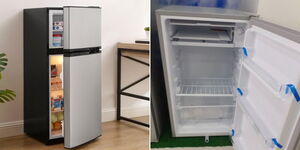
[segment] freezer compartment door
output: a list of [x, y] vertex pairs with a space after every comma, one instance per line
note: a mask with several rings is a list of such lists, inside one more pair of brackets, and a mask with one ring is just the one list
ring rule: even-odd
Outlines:
[[94, 53], [96, 54], [82, 55], [76, 55], [69, 57], [64, 57], [64, 74], [65, 112], [65, 148], [72, 148], [78, 146], [96, 138], [101, 135], [101, 70], [101, 53]]
[[101, 9], [98, 7], [64, 7], [64, 41], [64, 48], [68, 51], [75, 51], [79, 49], [101, 47]]
[[290, 150], [294, 149], [295, 144], [300, 131], [300, 101], [299, 97], [300, 79], [300, 43], [300, 32], [292, 31], [264, 21], [258, 20], [252, 20], [251, 28], [246, 32], [245, 47], [240, 50], [245, 54], [242, 63], [241, 75], [237, 89], [236, 87], [237, 101], [237, 105], [232, 133], [234, 145], [237, 149], [247, 150], [258, 149], [262, 150], [277, 149], [281, 149]]

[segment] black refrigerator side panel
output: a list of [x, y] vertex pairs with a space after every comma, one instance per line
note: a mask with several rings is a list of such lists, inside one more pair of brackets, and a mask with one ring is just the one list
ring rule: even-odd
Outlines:
[[40, 8], [36, 9], [25, 9], [24, 12], [24, 132], [28, 135], [42, 142], [47, 144], [49, 139], [49, 70], [49, 58], [47, 53], [48, 49], [48, 12], [47, 8]]
[[169, 114], [167, 100], [165, 82], [163, 71], [161, 52], [159, 41], [157, 25], [155, 15], [155, 10], [161, 7], [163, 7], [159, 4], [159, 0], [152, 0], [151, 3], [151, 115], [153, 119], [153, 124], [151, 124], [151, 127], [154, 127], [156, 132], [156, 141], [155, 139], [151, 139], [152, 142], [159, 141], [159, 139], [162, 133], [170, 128]]

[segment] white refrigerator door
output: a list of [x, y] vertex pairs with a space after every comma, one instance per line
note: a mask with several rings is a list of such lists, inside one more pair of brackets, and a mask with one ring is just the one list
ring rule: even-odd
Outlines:
[[96, 138], [101, 135], [101, 70], [101, 53], [94, 54], [84, 55], [69, 57], [64, 57], [64, 87], [65, 115], [65, 129], [65, 139], [64, 143], [66, 148], [72, 148], [78, 146]]
[[245, 47], [241, 50], [244, 54], [242, 69], [239, 84], [236, 90], [238, 96], [234, 122], [232, 132], [232, 136], [235, 150], [273, 150], [278, 149], [291, 150], [294, 148], [300, 129], [300, 101], [299, 97], [300, 87], [300, 34], [294, 31], [289, 30], [267, 22], [256, 19], [251, 21], [253, 26], [246, 32]]
[[64, 49], [68, 49], [72, 50], [76, 49], [87, 48], [100, 47], [101, 45], [101, 9], [98, 7], [64, 7]]

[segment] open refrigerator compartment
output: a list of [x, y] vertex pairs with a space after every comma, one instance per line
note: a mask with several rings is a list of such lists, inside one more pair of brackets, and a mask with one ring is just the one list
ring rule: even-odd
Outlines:
[[175, 90], [176, 96], [185, 96], [208, 97], [233, 97], [235, 94], [234, 90], [237, 84], [239, 69], [240, 71], [240, 63], [236, 60], [240, 60], [239, 56], [238, 49], [226, 48], [221, 48], [203, 47], [199, 48], [191, 46], [173, 46], [173, 52], [176, 59], [172, 64], [173, 75], [176, 80], [174, 80]]
[[222, 107], [218, 106], [217, 107], [213, 106], [209, 107], [209, 106], [201, 106], [197, 107], [178, 107], [179, 124], [178, 125], [178, 135], [181, 136], [204, 136], [225, 135], [229, 135], [231, 129], [233, 118], [234, 110], [234, 106], [226, 106]]
[[63, 14], [63, 10], [50, 10], [49, 13], [49, 47], [50, 49], [54, 49], [63, 48], [63, 33], [64, 29]]
[[63, 72], [63, 55], [50, 55], [49, 78], [49, 84], [50, 96], [49, 100], [50, 106], [49, 105], [50, 110], [49, 112], [50, 118], [49, 122], [50, 130], [50, 139], [60, 138], [63, 137], [64, 119], [64, 103], [63, 82], [63, 76], [62, 78]]
[[[247, 99], [240, 99], [237, 105], [236, 112], [235, 111], [236, 114], [234, 124], [234, 135], [232, 136], [233, 142], [234, 147], [245, 149], [245, 150], [260, 149], [272, 150], [275, 149], [274, 140], [273, 142], [274, 138], [278, 143], [277, 139], [272, 133], [267, 126], [265, 126], [260, 118], [257, 118], [258, 115], [247, 101]], [[253, 142], [254, 145], [250, 144], [249, 145], [249, 141]], [[251, 147], [248, 146], [250, 145]]]

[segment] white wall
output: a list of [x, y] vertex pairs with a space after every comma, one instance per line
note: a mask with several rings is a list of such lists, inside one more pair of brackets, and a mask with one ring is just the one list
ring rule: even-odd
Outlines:
[[300, 10], [300, 0], [259, 0], [258, 11], [258, 15], [265, 20], [281, 25], [292, 29], [300, 31], [300, 16], [299, 18]]
[[[144, 27], [150, 25], [150, 17], [149, 0], [65, 0], [0, 0], [0, 12], [1, 16], [0, 23], [0, 51], [8, 54], [9, 64], [4, 72], [3, 80], [0, 81], [0, 89], [8, 88], [16, 91], [17, 97], [15, 101], [3, 104], [0, 104], [0, 138], [1, 136], [1, 127], [6, 127], [12, 125], [18, 125], [22, 123], [23, 117], [23, 11], [24, 8], [48, 7], [58, 7], [66, 5], [76, 5], [89, 6], [94, 5], [102, 7], [102, 27], [103, 58], [102, 62], [103, 66], [103, 73], [102, 77], [103, 85], [102, 91], [103, 95], [103, 117], [104, 121], [115, 119], [116, 95], [116, 42], [134, 42], [135, 39], [145, 38]], [[148, 103], [138, 101], [136, 102], [130, 102], [124, 105], [125, 110], [130, 114], [135, 114], [134, 111], [142, 115], [146, 113], [145, 108], [148, 108]], [[127, 61], [125, 63], [132, 66], [126, 68], [131, 78], [135, 77], [139, 78], [141, 74], [146, 74], [148, 70], [141, 66], [135, 66]], [[146, 81], [139, 89], [140, 94], [146, 94], [148, 90], [148, 84]], [[138, 71], [138, 74], [134, 74], [134, 71]]]

